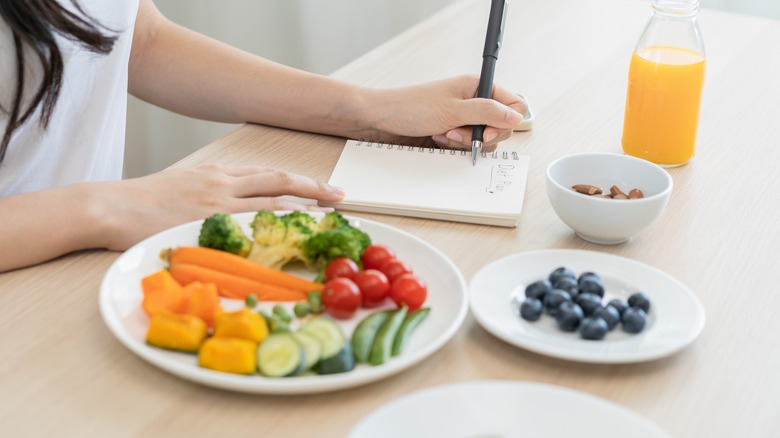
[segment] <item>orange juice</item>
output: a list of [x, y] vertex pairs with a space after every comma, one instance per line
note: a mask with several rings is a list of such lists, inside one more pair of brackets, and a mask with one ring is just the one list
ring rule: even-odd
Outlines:
[[694, 154], [701, 94], [704, 80], [705, 60], [701, 54], [681, 48], [654, 46], [633, 53], [630, 65], [622, 142], [623, 149], [626, 154], [642, 158], [663, 166], [676, 166], [686, 164]]

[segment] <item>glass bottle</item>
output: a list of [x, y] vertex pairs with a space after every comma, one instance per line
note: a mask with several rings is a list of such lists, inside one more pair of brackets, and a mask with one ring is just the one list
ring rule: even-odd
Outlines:
[[665, 167], [674, 167], [686, 164], [694, 155], [701, 97], [705, 70], [705, 50], [697, 19], [699, 0], [653, 0], [653, 13], [636, 46], [630, 62], [622, 142], [623, 150], [626, 154], [645, 159]]

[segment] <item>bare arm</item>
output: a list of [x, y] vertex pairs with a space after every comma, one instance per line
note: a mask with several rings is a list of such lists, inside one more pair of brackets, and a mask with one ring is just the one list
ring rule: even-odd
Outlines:
[[103, 248], [113, 250], [124, 250], [148, 236], [179, 224], [204, 218], [212, 214], [264, 210], [295, 210], [328, 211], [329, 209], [278, 197], [283, 195], [320, 200], [337, 201], [343, 197], [342, 191], [304, 176], [258, 166], [230, 167], [214, 165], [205, 165], [193, 168], [172, 169], [140, 178], [109, 182], [77, 184], [33, 193], [0, 198], [0, 215], [3, 219], [3, 225], [0, 229], [0, 272], [40, 263], [73, 251], [91, 248]]
[[141, 0], [133, 44], [130, 69], [130, 91], [139, 98], [179, 113], [203, 119], [226, 122], [251, 122], [353, 138], [368, 138], [386, 140], [396, 138], [429, 140], [435, 135], [438, 144], [453, 146], [470, 145], [470, 125], [486, 124], [485, 139], [492, 144], [509, 137], [512, 127], [521, 122], [526, 104], [515, 95], [496, 85], [493, 99], [474, 99], [478, 78], [464, 76], [415, 86], [390, 89], [372, 89], [287, 67], [232, 47], [171, 22], [158, 11], [152, 0]]
[[183, 27], [166, 19], [157, 9], [151, 0], [142, 0], [136, 24], [130, 68], [130, 93], [151, 103], [188, 116], [215, 121], [236, 123], [253, 122], [295, 129], [343, 135], [355, 128], [355, 118], [339, 121], [341, 109], [354, 104], [364, 90], [355, 86], [285, 66], [243, 51]]
[[[94, 239], [101, 231], [99, 222], [94, 221], [100, 214], [87, 199], [89, 195], [84, 185], [77, 185], [66, 188], [53, 189], [29, 194], [0, 198], [0, 217], [3, 217], [3, 225], [0, 229], [0, 272], [41, 262], [72, 251], [97, 246]], [[95, 224], [85, 228], [84, 224]]]

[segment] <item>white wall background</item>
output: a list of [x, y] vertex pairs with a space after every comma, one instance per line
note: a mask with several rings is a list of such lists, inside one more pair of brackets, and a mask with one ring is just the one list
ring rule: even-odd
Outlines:
[[[158, 7], [171, 19], [181, 24], [248, 51], [291, 66], [317, 73], [328, 74], [418, 22], [457, 0], [167, 0], [156, 0]], [[127, 146], [125, 176], [132, 177], [147, 174], [164, 168], [234, 128], [236, 126], [195, 120], [176, 115], [131, 98], [128, 109]], [[780, 0], [700, 0], [702, 6], [780, 19]], [[516, 4], [522, 4], [522, 0], [512, 0]]]
[[700, 0], [701, 6], [711, 8], [718, 9], [745, 14], [762, 16], [771, 18], [780, 19], [780, 1], [776, 0]]

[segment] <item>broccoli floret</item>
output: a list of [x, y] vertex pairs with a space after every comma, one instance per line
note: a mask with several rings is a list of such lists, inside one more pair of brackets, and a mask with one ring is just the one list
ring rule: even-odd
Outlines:
[[252, 246], [252, 242], [235, 219], [231, 215], [225, 214], [214, 214], [204, 220], [200, 232], [198, 242], [200, 246], [222, 250], [245, 257], [249, 254]]
[[348, 257], [356, 262], [362, 267], [361, 256], [363, 252], [371, 243], [370, 237], [362, 231], [350, 225], [345, 225], [315, 233], [312, 237], [302, 243], [303, 259], [311, 266], [320, 266], [321, 268], [316, 281], [322, 281], [324, 274], [324, 270], [328, 263], [335, 258], [343, 256]]
[[344, 226], [350, 226], [349, 221], [342, 216], [341, 214], [335, 211], [333, 211], [325, 214], [320, 220], [316, 227], [317, 228], [311, 228], [317, 232], [326, 231], [332, 229]]
[[296, 260], [303, 260], [302, 246], [304, 242], [308, 240], [312, 237], [313, 233], [311, 229], [305, 225], [299, 222], [288, 222], [287, 239], [291, 245], [292, 245], [296, 248], [295, 257]]
[[264, 210], [258, 212], [250, 225], [253, 231], [254, 242], [247, 258], [261, 264], [278, 269], [295, 260], [303, 260], [301, 245], [312, 235], [312, 231], [298, 219], [278, 216], [273, 212]]
[[366, 247], [371, 244], [371, 239], [367, 234], [351, 225], [341, 214], [334, 212], [326, 213], [319, 222], [306, 212], [296, 211], [279, 217], [272, 211], [258, 211], [250, 225], [253, 231], [252, 236], [254, 240], [248, 258], [258, 263], [279, 269], [291, 262], [298, 261], [303, 262], [309, 269], [320, 269], [317, 279], [321, 282], [326, 265], [335, 258], [343, 256], [349, 257], [361, 265], [361, 256]]
[[303, 211], [294, 211], [281, 217], [283, 220], [291, 224], [296, 224], [304, 227], [308, 229], [310, 233], [318, 229], [318, 224], [314, 217]]

